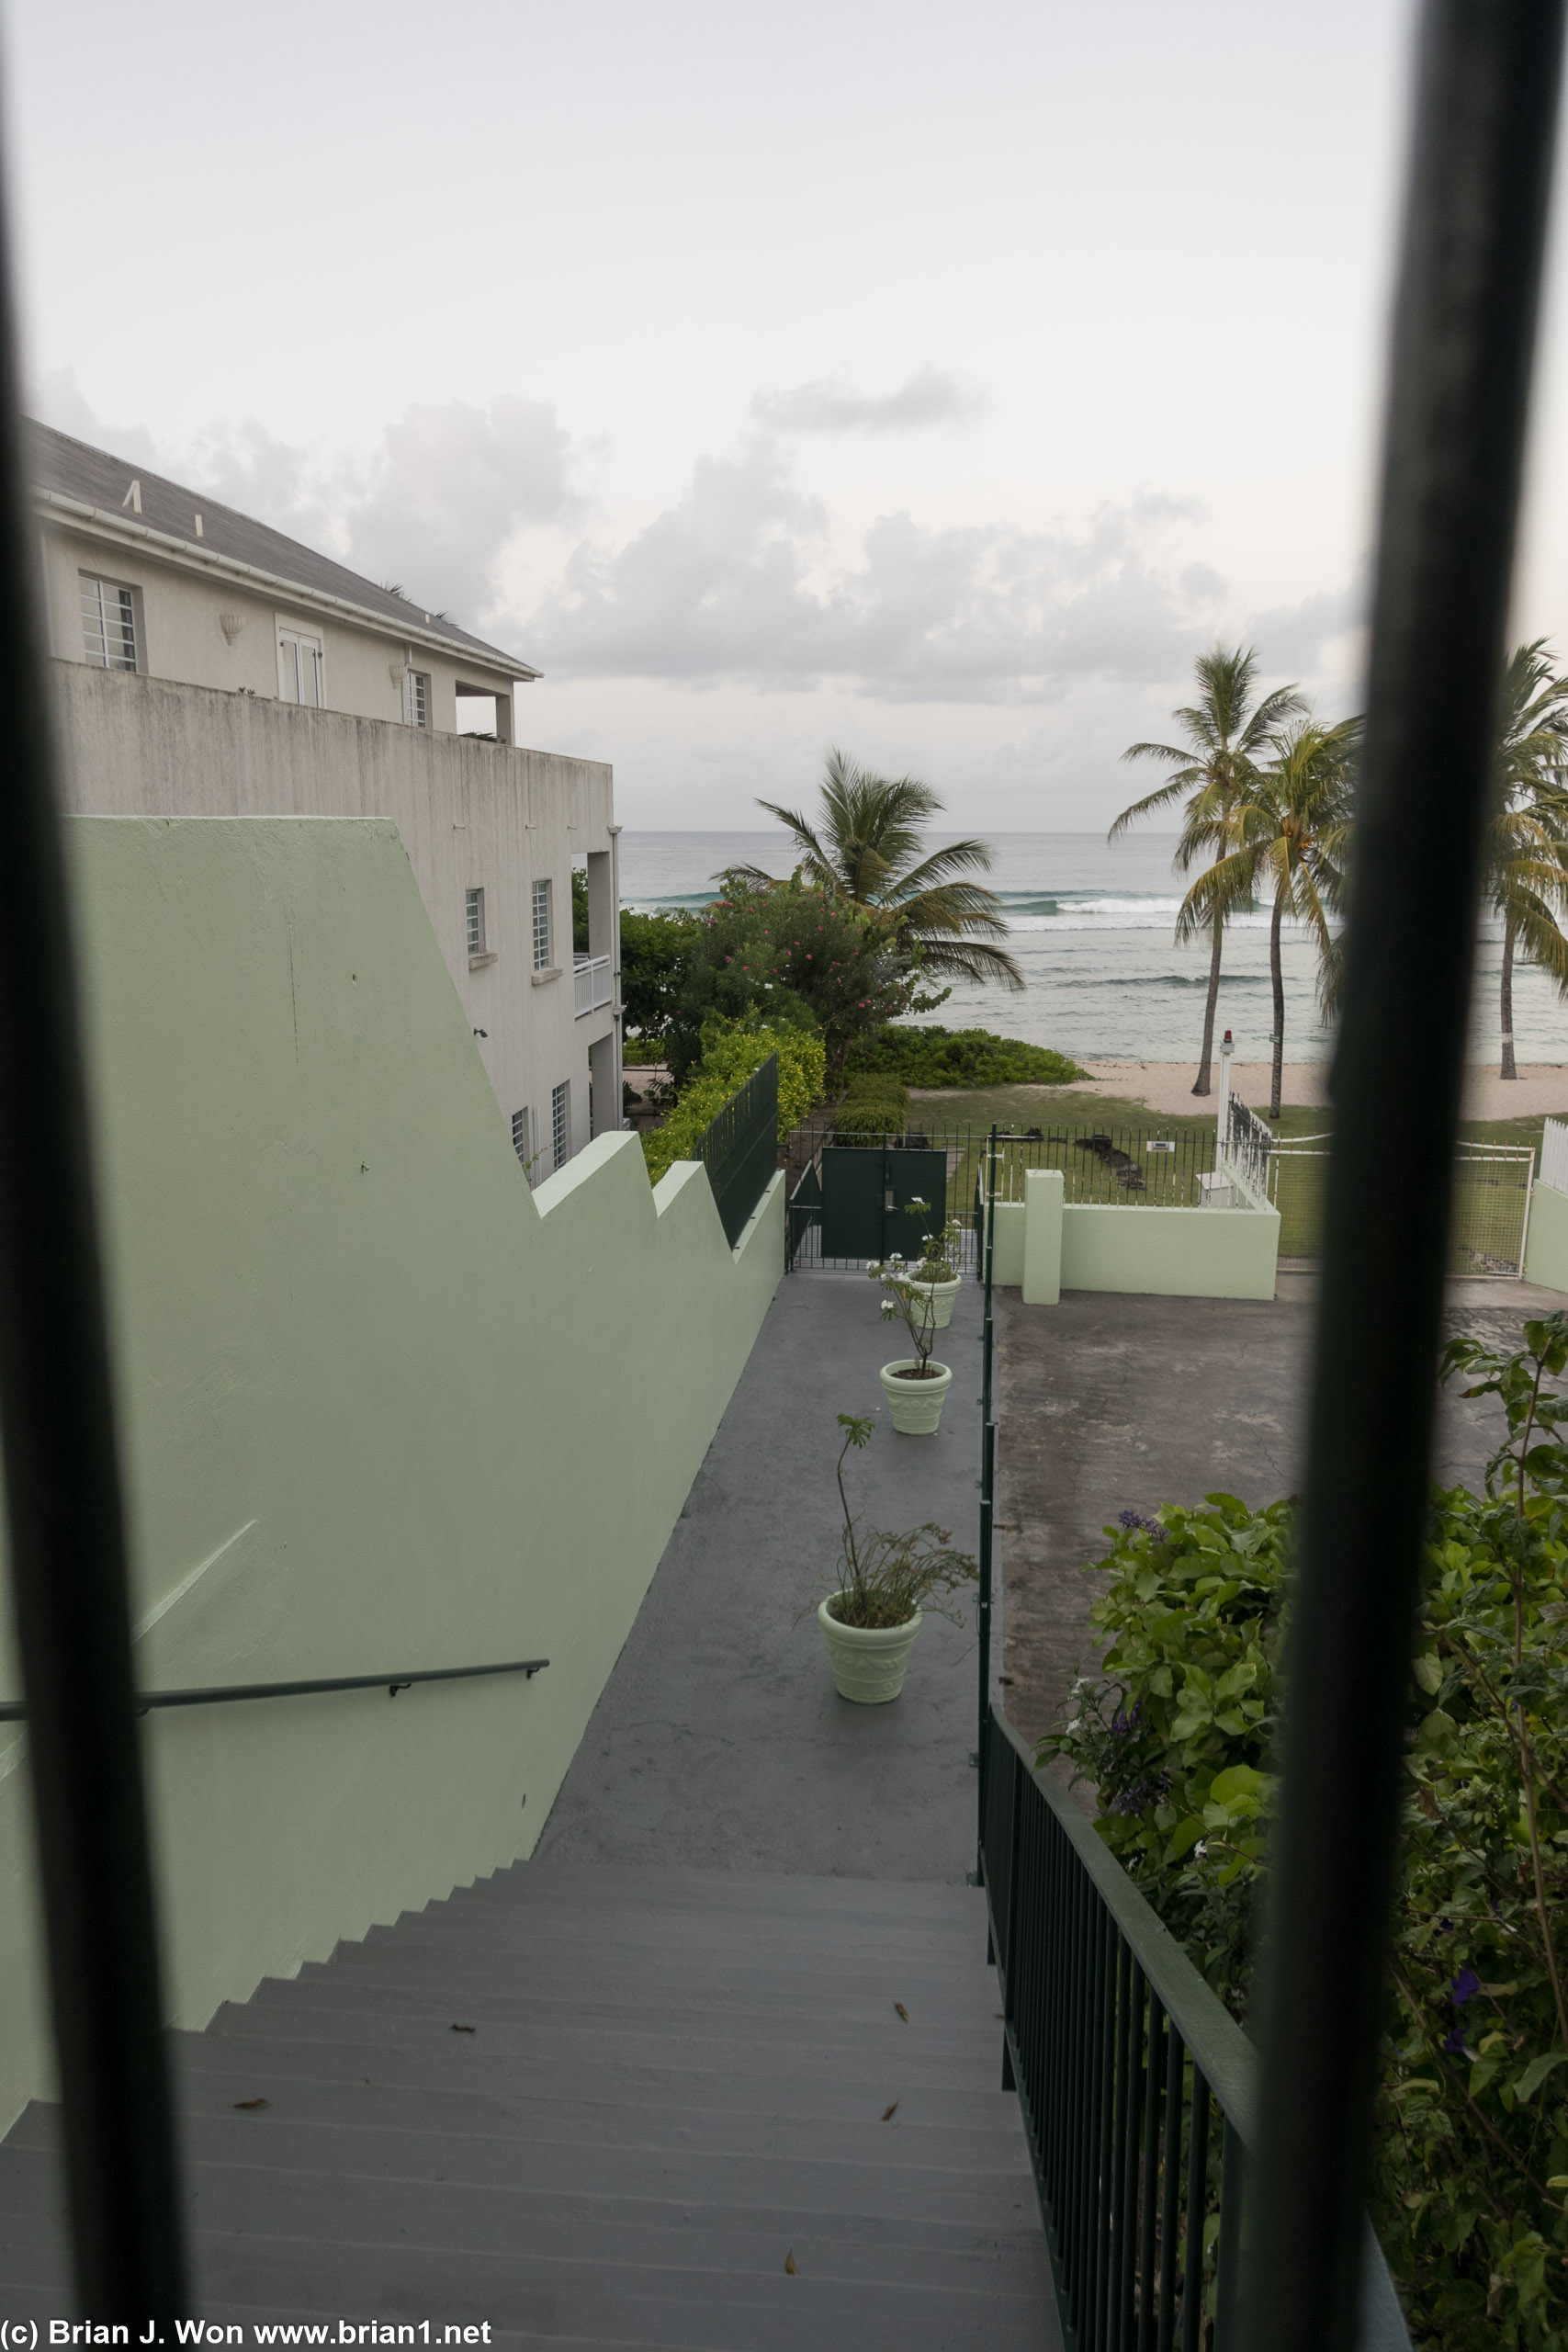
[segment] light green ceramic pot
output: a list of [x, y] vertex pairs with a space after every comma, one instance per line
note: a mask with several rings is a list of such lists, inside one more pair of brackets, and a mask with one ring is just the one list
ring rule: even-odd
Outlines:
[[817, 1614], [830, 1653], [838, 1691], [847, 1700], [866, 1704], [885, 1703], [897, 1698], [902, 1689], [909, 1654], [923, 1620], [919, 1611], [904, 1624], [888, 1628], [860, 1628], [843, 1624], [829, 1614], [830, 1600], [840, 1596], [834, 1595], [820, 1604]]
[[936, 1434], [943, 1403], [953, 1380], [952, 1369], [932, 1360], [929, 1366], [931, 1376], [919, 1381], [898, 1376], [916, 1368], [919, 1359], [909, 1358], [881, 1366], [880, 1378], [889, 1403], [894, 1430], [908, 1434]]
[[954, 1300], [962, 1285], [962, 1277], [955, 1277], [950, 1281], [931, 1283], [911, 1282], [908, 1286], [918, 1296], [931, 1298], [933, 1306], [932, 1328], [937, 1330], [950, 1326]]

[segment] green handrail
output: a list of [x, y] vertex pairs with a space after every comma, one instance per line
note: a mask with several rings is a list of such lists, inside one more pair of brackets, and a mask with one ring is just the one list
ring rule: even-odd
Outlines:
[[[479, 1678], [518, 1672], [529, 1678], [548, 1667], [548, 1658], [466, 1667], [226, 1686], [196, 1687], [188, 1689], [133, 1693], [133, 1708], [138, 1714], [153, 1710], [308, 1695], [385, 1687], [390, 1697], [415, 1684]], [[0, 1701], [0, 1722], [26, 1720], [29, 1710], [25, 1701]]]

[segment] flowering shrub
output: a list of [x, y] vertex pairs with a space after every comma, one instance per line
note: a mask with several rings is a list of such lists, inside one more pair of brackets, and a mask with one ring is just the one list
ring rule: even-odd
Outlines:
[[[1526, 1324], [1524, 1351], [1504, 1355], [1462, 1339], [1449, 1347], [1444, 1375], [1473, 1374], [1468, 1393], [1498, 1396], [1509, 1428], [1480, 1497], [1462, 1488], [1437, 1494], [1410, 1702], [1405, 1838], [1382, 2077], [1372, 2218], [1407, 2304], [1415, 2343], [1434, 2352], [1568, 2352], [1568, 1676], [1562, 1664], [1568, 1594], [1568, 1398], [1551, 1385], [1568, 1366], [1568, 1315]], [[1100, 1831], [1232, 2008], [1244, 2017], [1252, 1980], [1248, 1934], [1263, 1870], [1292, 1506], [1255, 1512], [1219, 1494], [1202, 1510], [1122, 1515], [1104, 1562], [1113, 1579], [1092, 1616], [1109, 1640], [1099, 1674], [1077, 1687], [1077, 1716], [1042, 1746], [1098, 1784]]]
[[651, 1182], [657, 1182], [677, 1159], [690, 1157], [695, 1142], [721, 1108], [773, 1053], [779, 1059], [778, 1132], [781, 1140], [804, 1119], [823, 1093], [824, 1053], [821, 1038], [797, 1026], [771, 1027], [759, 1022], [728, 1023], [712, 1018], [702, 1032], [702, 1060], [662, 1125], [643, 1134], [642, 1143]]
[[669, 1029], [671, 1068], [679, 1081], [697, 1055], [704, 1023], [716, 1013], [728, 1020], [752, 1012], [776, 1026], [791, 1023], [820, 1032], [830, 1071], [840, 1065], [854, 1039], [909, 1009], [918, 987], [919, 957], [898, 944], [896, 918], [795, 879], [766, 886], [735, 876], [721, 876], [721, 896], [700, 916], [698, 939], [683, 976], [680, 1005]]

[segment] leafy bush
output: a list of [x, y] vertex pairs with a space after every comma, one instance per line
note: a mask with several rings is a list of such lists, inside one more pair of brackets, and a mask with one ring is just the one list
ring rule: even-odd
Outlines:
[[[1408, 2301], [1415, 2341], [1435, 2352], [1564, 2352], [1568, 2345], [1568, 1680], [1562, 1659], [1568, 1603], [1568, 1398], [1548, 1385], [1568, 1366], [1568, 1315], [1525, 1325], [1525, 1351], [1500, 1355], [1467, 1340], [1450, 1344], [1444, 1372], [1477, 1374], [1467, 1392], [1501, 1397], [1509, 1437], [1486, 1471], [1486, 1493], [1437, 1492], [1410, 1705], [1405, 1840], [1396, 1921], [1389, 2029], [1382, 2068], [1372, 2219]], [[1166, 1507], [1154, 1521], [1123, 1511], [1106, 1560], [1113, 1582], [1091, 1614], [1109, 1640], [1100, 1673], [1078, 1686], [1079, 1714], [1042, 1747], [1097, 1782], [1100, 1831], [1236, 2014], [1245, 2015], [1252, 1978], [1248, 1932], [1263, 1866], [1292, 1507], [1282, 1502], [1257, 1514], [1218, 1494], [1198, 1511]]]
[[658, 1046], [657, 1058], [664, 1058], [668, 1032], [675, 1017], [693, 959], [702, 936], [702, 924], [696, 916], [681, 912], [637, 913], [623, 910], [620, 918], [621, 991], [627, 1027]]
[[661, 1065], [664, 1058], [664, 1048], [656, 1039], [646, 1037], [628, 1037], [623, 1040], [623, 1065], [627, 1068], [643, 1068]]
[[642, 1136], [642, 1143], [651, 1182], [657, 1182], [675, 1161], [688, 1157], [706, 1126], [751, 1075], [775, 1052], [779, 1062], [778, 1133], [782, 1141], [822, 1096], [826, 1055], [821, 1038], [799, 1027], [710, 1020], [702, 1034], [702, 1059], [664, 1123]]
[[839, 1066], [857, 1037], [908, 1009], [917, 1000], [919, 955], [900, 944], [897, 917], [807, 884], [797, 878], [765, 885], [731, 874], [722, 878], [722, 896], [698, 918], [698, 938], [682, 979], [679, 1005], [668, 1029], [671, 1070], [680, 1083], [700, 1055], [703, 1026], [712, 1016], [760, 1018], [775, 1027], [792, 1023], [820, 1032], [829, 1069]]
[[1069, 1058], [1052, 1050], [977, 1028], [953, 1031], [936, 1024], [929, 1027], [889, 1023], [854, 1049], [851, 1066], [857, 1070], [895, 1077], [908, 1086], [931, 1089], [967, 1088], [1018, 1083], [1064, 1084], [1091, 1075]]

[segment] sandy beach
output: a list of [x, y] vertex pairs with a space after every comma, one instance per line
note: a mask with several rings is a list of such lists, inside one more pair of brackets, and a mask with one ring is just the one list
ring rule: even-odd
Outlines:
[[[1517, 1080], [1504, 1082], [1494, 1066], [1472, 1065], [1467, 1075], [1463, 1114], [1467, 1119], [1492, 1120], [1568, 1112], [1568, 1065], [1520, 1065]], [[1153, 1112], [1166, 1115], [1202, 1109], [1205, 1099], [1191, 1094], [1196, 1062], [1142, 1062], [1091, 1059], [1082, 1065], [1094, 1072], [1092, 1082], [1078, 1081], [1074, 1091], [1143, 1100]], [[1327, 1105], [1328, 1062], [1284, 1065], [1281, 1100], [1285, 1104], [1310, 1107]], [[1255, 1109], [1265, 1111], [1269, 1098], [1270, 1066], [1266, 1062], [1232, 1062], [1232, 1090]]]

